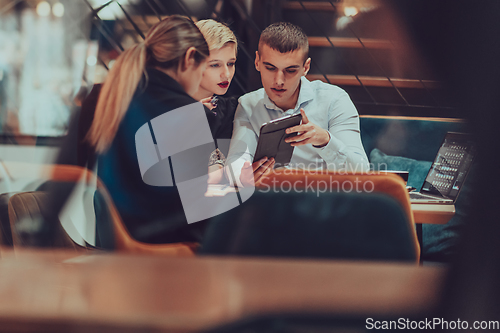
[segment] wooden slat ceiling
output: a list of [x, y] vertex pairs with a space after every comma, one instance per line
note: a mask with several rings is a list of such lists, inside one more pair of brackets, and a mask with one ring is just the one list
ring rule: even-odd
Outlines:
[[394, 47], [391, 41], [378, 39], [370, 39], [362, 38], [358, 40], [357, 38], [330, 37], [328, 39], [325, 37], [318, 37], [314, 36], [308, 38], [310, 47], [331, 47], [330, 41], [335, 47], [348, 48], [363, 48], [364, 45], [366, 48], [375, 49], [389, 49]]
[[[417, 89], [428, 88], [432, 89], [441, 88], [441, 84], [437, 81], [408, 79], [394, 78], [390, 78], [390, 82], [387, 77], [361, 76], [357, 76], [363, 85], [373, 87], [392, 87], [391, 81], [397, 88], [412, 88]], [[360, 86], [361, 85], [357, 78], [353, 75], [327, 75], [328, 80], [333, 84], [338, 85]], [[319, 80], [327, 82], [323, 75], [319, 74], [309, 74], [307, 76], [308, 80]]]

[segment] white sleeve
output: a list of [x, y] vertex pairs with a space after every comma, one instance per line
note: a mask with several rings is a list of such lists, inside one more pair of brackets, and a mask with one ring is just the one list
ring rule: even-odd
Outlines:
[[327, 145], [318, 149], [318, 153], [328, 165], [328, 169], [361, 172], [369, 170], [369, 163], [361, 141], [359, 125], [359, 118], [358, 113], [355, 107], [347, 93], [343, 92], [340, 98], [333, 100], [328, 110], [329, 116], [328, 131], [330, 135], [330, 140]]
[[252, 163], [256, 148], [257, 147], [258, 137], [251, 124], [247, 113], [240, 102], [235, 113], [233, 132], [225, 168], [225, 173], [231, 184], [236, 183], [238, 186], [242, 186], [240, 179], [241, 170], [245, 162], [248, 161]]

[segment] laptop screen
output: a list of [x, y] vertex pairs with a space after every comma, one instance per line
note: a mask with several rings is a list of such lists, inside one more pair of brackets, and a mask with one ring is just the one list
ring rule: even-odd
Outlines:
[[438, 195], [455, 201], [459, 192], [463, 185], [473, 159], [475, 151], [474, 145], [470, 134], [448, 132], [443, 141], [436, 157], [423, 184], [421, 191], [423, 193]]

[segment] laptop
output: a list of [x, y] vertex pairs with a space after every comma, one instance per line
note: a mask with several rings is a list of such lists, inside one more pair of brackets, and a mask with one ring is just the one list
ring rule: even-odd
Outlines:
[[475, 154], [475, 147], [470, 134], [451, 132], [447, 132], [435, 159], [426, 177], [420, 192], [409, 192], [411, 204], [454, 204], [465, 181]]

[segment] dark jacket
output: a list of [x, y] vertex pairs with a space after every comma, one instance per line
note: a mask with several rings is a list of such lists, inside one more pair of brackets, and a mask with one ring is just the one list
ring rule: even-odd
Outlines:
[[[139, 127], [153, 118], [176, 108], [197, 102], [189, 96], [177, 82], [164, 73], [154, 69], [147, 68], [148, 80], [146, 85], [140, 85], [121, 124], [109, 150], [97, 158], [94, 148], [88, 144], [85, 138], [93, 121], [98, 98], [100, 94], [101, 85], [95, 85], [91, 92], [84, 101], [80, 110], [72, 119], [66, 140], [63, 144], [57, 163], [93, 167], [98, 158], [98, 173], [108, 189], [128, 230], [135, 239], [151, 243], [164, 243], [184, 241], [200, 241], [203, 233], [205, 222], [199, 222], [188, 225], [183, 210], [178, 192], [175, 187], [157, 187], [144, 184], [139, 170], [134, 138]], [[214, 138], [231, 138], [234, 114], [237, 104], [237, 98], [223, 99], [215, 112], [204, 109]], [[109, 225], [103, 225], [98, 217], [97, 222], [97, 246], [112, 247], [112, 233]], [[59, 211], [66, 200], [59, 200], [68, 196], [71, 188], [53, 187], [54, 197], [60, 199], [54, 201], [54, 212]], [[96, 213], [99, 217], [100, 206], [96, 204]], [[208, 155], [206, 159], [208, 165]]]
[[233, 122], [236, 109], [238, 105], [238, 97], [218, 97], [217, 107], [212, 110], [216, 117], [216, 123], [214, 129], [214, 138], [221, 139], [231, 139], [233, 130]]
[[[134, 238], [140, 241], [155, 243], [164, 243], [186, 241], [200, 241], [205, 222], [199, 222], [188, 225], [186, 219], [180, 197], [176, 187], [163, 187], [147, 185], [142, 179], [139, 167], [135, 143], [135, 134], [140, 127], [152, 119], [177, 108], [197, 102], [183, 90], [179, 83], [164, 73], [150, 67], [147, 71], [148, 79], [145, 87], [139, 86], [121, 123], [109, 150], [98, 158], [98, 174], [108, 189], [128, 230]], [[206, 115], [213, 134], [220, 127], [220, 121], [213, 112], [206, 109]], [[208, 161], [208, 155], [201, 160]]]

